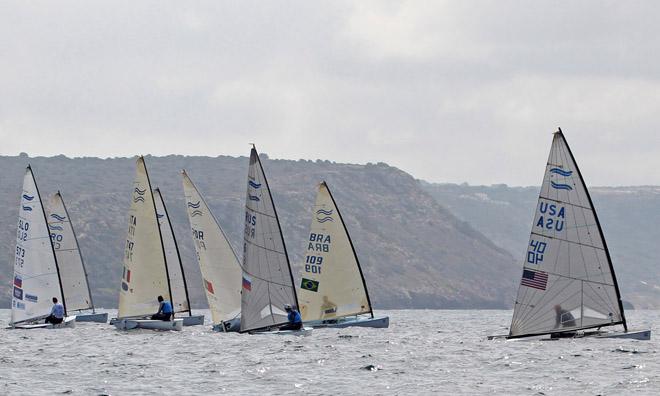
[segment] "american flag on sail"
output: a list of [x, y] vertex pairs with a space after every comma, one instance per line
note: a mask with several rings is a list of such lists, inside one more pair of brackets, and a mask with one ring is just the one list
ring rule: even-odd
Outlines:
[[521, 285], [542, 290], [546, 290], [548, 278], [548, 273], [540, 271], [535, 271], [524, 269], [521, 281]]

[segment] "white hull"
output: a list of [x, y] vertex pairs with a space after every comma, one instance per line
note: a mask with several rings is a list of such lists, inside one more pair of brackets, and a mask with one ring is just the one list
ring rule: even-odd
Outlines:
[[221, 323], [213, 325], [212, 330], [216, 332], [239, 332], [240, 330], [240, 317]]
[[305, 322], [305, 325], [315, 328], [335, 328], [358, 327], [383, 328], [389, 328], [389, 317], [385, 317], [372, 318], [370, 317], [357, 317], [342, 318], [331, 320]]
[[190, 326], [203, 325], [204, 323], [204, 315], [195, 315], [191, 316], [184, 316], [180, 318], [183, 319], [183, 326]]
[[71, 328], [75, 327], [76, 320], [76, 316], [70, 316], [65, 318], [63, 322], [59, 324], [41, 323], [34, 323], [18, 324], [14, 326], [10, 326], [10, 328], [17, 329], [52, 329]]
[[618, 332], [604, 333], [595, 336], [598, 338], [619, 338], [626, 339], [643, 340], [647, 341], [651, 339], [651, 330], [649, 329], [647, 330], [636, 330], [625, 332]]
[[172, 321], [167, 321], [144, 319], [117, 319], [114, 324], [117, 329], [122, 330], [142, 329], [161, 330], [168, 330], [181, 331], [183, 327], [183, 319], [175, 319]]
[[646, 330], [634, 330], [626, 332], [620, 331], [614, 331], [610, 332], [602, 331], [582, 331], [578, 332], [573, 335], [567, 335], [560, 337], [550, 337], [546, 335], [517, 338], [510, 338], [506, 335], [489, 336], [487, 340], [500, 339], [505, 339], [509, 341], [531, 341], [535, 340], [548, 341], [553, 341], [565, 338], [571, 339], [586, 338], [614, 338], [625, 339], [642, 340], [646, 341], [651, 339], [651, 329]]
[[267, 331], [249, 332], [249, 334], [258, 335], [277, 335], [300, 336], [307, 336], [311, 334], [313, 328], [309, 327], [304, 327], [299, 330], [279, 330]]
[[92, 313], [90, 314], [80, 314], [76, 315], [76, 321], [79, 322], [89, 322], [106, 323], [108, 320], [108, 313]]

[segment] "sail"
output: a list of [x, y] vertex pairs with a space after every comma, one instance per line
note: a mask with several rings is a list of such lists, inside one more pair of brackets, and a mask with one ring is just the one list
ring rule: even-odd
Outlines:
[[304, 321], [322, 320], [366, 313], [371, 313], [371, 307], [359, 263], [350, 238], [342, 218], [326, 183], [324, 182], [319, 185], [316, 201], [313, 210], [309, 237], [307, 241], [307, 252], [303, 263], [302, 276], [299, 292], [302, 317]]
[[144, 160], [141, 156], [136, 162], [136, 176], [133, 184], [129, 214], [129, 221], [124, 253], [122, 279], [119, 300], [118, 318], [144, 316], [155, 313], [158, 308], [157, 296], [161, 295], [165, 298], [171, 298], [168, 281], [163, 247], [156, 215], [154, 199]]
[[203, 284], [212, 317], [213, 323], [217, 324], [237, 317], [241, 309], [241, 282], [242, 270], [237, 257], [230, 243], [199, 192], [185, 171], [182, 171], [183, 185], [187, 206], [187, 211], [198, 261], [203, 280]]
[[514, 307], [510, 336], [520, 336], [558, 332], [625, 323], [620, 297], [609, 253], [591, 200], [579, 170], [563, 134], [559, 131], [554, 136], [536, 209], [527, 251], [524, 256], [523, 274]]
[[297, 307], [297, 299], [287, 254], [277, 215], [267, 181], [256, 150], [252, 147], [249, 165], [245, 220], [242, 291], [241, 332], [287, 323], [287, 317], [284, 308], [285, 303]]
[[57, 297], [67, 309], [66, 303], [62, 298], [57, 262], [50, 238], [45, 213], [41, 199], [31, 168], [28, 166], [24, 175], [23, 188], [20, 201], [14, 267], [11, 322], [13, 324], [47, 316], [50, 312], [52, 307], [52, 298]]
[[186, 312], [190, 314], [190, 306], [185, 276], [176, 240], [167, 210], [160, 191], [157, 187], [153, 191], [158, 222], [162, 238], [167, 266], [167, 271], [169, 278], [173, 308], [175, 313]]
[[48, 228], [60, 271], [63, 294], [69, 311], [93, 309], [93, 304], [88, 283], [87, 275], [75, 233], [61, 194], [58, 192], [50, 198], [48, 208]]

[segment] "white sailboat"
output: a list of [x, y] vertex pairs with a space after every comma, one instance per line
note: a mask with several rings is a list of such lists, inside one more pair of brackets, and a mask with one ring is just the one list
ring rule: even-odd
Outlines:
[[[650, 339], [651, 330], [629, 331], [613, 265], [594, 206], [574, 157], [560, 128], [554, 136], [537, 205], [527, 250], [524, 258], [523, 273], [514, 307], [514, 311], [509, 333], [507, 339], [549, 335], [553, 338], [591, 336], [627, 338], [642, 340]], [[619, 325], [623, 326], [623, 332], [604, 332], [601, 328]]]
[[[25, 173], [20, 203], [14, 266], [12, 305], [10, 327], [26, 329], [39, 328], [52, 328], [71, 327], [75, 326], [75, 316], [68, 316], [66, 302], [63, 297], [61, 277], [55, 252], [52, 245], [44, 208], [31, 167], [27, 166]], [[57, 297], [64, 307], [64, 322], [55, 325], [43, 321], [51, 313], [53, 297]]]
[[303, 265], [299, 296], [303, 321], [308, 325], [314, 327], [346, 327], [353, 326], [383, 328], [389, 327], [389, 317], [374, 317], [373, 311], [362, 270], [351, 239], [340, 212], [326, 182], [322, 182], [319, 186], [307, 244], [307, 251]]
[[188, 216], [191, 227], [192, 235], [206, 295], [215, 331], [238, 331], [240, 327], [242, 269], [239, 261], [230, 243], [219, 224], [213, 215], [201, 194], [185, 171], [183, 169], [182, 176]]
[[164, 248], [156, 213], [154, 197], [143, 157], [138, 157], [136, 164], [136, 175], [133, 185], [129, 221], [124, 253], [122, 278], [119, 299], [118, 319], [111, 321], [118, 329], [127, 330], [137, 328], [164, 330], [182, 330], [183, 324], [183, 319], [174, 319], [170, 321], [152, 320], [148, 318], [158, 310], [157, 296], [162, 296], [172, 302], [172, 296], [169, 281]]
[[187, 285], [184, 271], [176, 239], [166, 206], [159, 188], [153, 190], [157, 217], [163, 243], [170, 287], [172, 295], [172, 303], [175, 315], [182, 313], [188, 315], [182, 316], [184, 326], [202, 325], [204, 322], [204, 315], [192, 315]]
[[[298, 302], [288, 256], [279, 221], [270, 190], [256, 148], [252, 147], [249, 163], [245, 218], [241, 316], [240, 332], [272, 332], [288, 322], [287, 315], [284, 308], [287, 304], [298, 308]], [[278, 334], [305, 334], [311, 332], [311, 327], [295, 331], [279, 331]]]
[[[59, 191], [51, 197], [48, 207], [48, 226], [53, 247], [57, 259], [65, 302], [69, 313], [76, 313], [76, 322], [94, 322], [107, 323], [108, 313], [96, 313], [90, 289], [86, 270], [74, 229], [61, 194]], [[91, 309], [92, 313], [85, 313]]]

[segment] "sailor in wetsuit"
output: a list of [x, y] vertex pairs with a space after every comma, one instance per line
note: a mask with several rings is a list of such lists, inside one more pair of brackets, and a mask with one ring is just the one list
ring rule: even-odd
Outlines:
[[575, 327], [576, 325], [575, 319], [571, 312], [562, 308], [560, 305], [555, 305], [556, 319], [555, 328], [566, 327]]
[[58, 324], [63, 322], [64, 316], [64, 308], [62, 304], [57, 301], [59, 300], [55, 297], [52, 298], [53, 306], [51, 312], [49, 316], [45, 318], [45, 323]]
[[280, 330], [297, 330], [301, 329], [303, 324], [300, 313], [297, 310], [293, 309], [291, 305], [287, 304], [283, 307], [287, 313], [287, 316], [289, 323], [280, 327]]
[[162, 296], [158, 296], [159, 306], [158, 312], [151, 317], [152, 320], [157, 320], [170, 321], [173, 314], [173, 310], [172, 305], [169, 301], [165, 301]]

